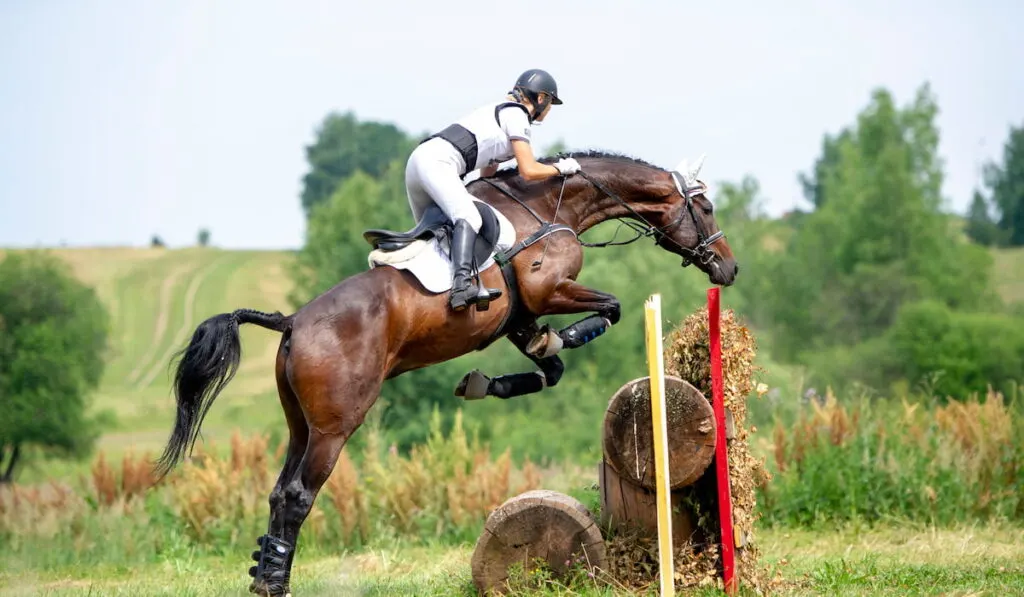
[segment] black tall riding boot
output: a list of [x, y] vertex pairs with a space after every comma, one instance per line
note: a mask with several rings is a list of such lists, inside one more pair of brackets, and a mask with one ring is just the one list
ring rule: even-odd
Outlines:
[[449, 300], [450, 307], [456, 311], [462, 311], [470, 304], [479, 304], [478, 308], [484, 310], [486, 303], [501, 295], [501, 291], [496, 289], [483, 289], [474, 284], [472, 266], [477, 235], [466, 220], [459, 219], [454, 222], [451, 244], [451, 257], [454, 267], [453, 284]]

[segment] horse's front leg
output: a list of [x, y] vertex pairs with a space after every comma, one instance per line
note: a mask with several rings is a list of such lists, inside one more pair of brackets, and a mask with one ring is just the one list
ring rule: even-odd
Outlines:
[[470, 399], [479, 399], [488, 396], [493, 396], [504, 399], [538, 392], [545, 388], [556, 385], [563, 374], [564, 366], [560, 358], [556, 356], [541, 357], [527, 353], [527, 346], [541, 331], [536, 322], [531, 322], [509, 333], [508, 338], [518, 349], [539, 367], [537, 371], [502, 375], [491, 378], [476, 370], [466, 374], [456, 387], [455, 395]]
[[525, 349], [527, 355], [539, 357], [551, 357], [564, 348], [578, 348], [602, 335], [611, 326], [619, 321], [621, 314], [621, 307], [617, 298], [613, 295], [590, 288], [570, 279], [566, 279], [559, 283], [545, 305], [542, 315], [556, 315], [589, 312], [597, 313], [556, 331], [546, 325], [530, 340]]

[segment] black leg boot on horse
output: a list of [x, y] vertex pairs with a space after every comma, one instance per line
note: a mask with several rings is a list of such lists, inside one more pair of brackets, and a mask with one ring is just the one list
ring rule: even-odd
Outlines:
[[483, 288], [474, 283], [474, 269], [473, 265], [477, 236], [468, 221], [459, 218], [454, 223], [451, 241], [451, 259], [454, 267], [453, 284], [449, 299], [449, 305], [456, 312], [464, 311], [470, 304], [475, 304], [480, 311], [487, 311], [490, 301], [501, 296], [502, 292], [497, 289]]

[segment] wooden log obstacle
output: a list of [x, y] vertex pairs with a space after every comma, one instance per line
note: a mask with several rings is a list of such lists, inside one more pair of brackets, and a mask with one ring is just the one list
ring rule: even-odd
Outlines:
[[[649, 376], [627, 382], [612, 397], [604, 418], [603, 459], [599, 466], [599, 481], [601, 500], [601, 520], [604, 527], [620, 530], [636, 529], [656, 537], [658, 532], [653, 428]], [[684, 380], [673, 376], [665, 376], [666, 425], [668, 440], [669, 488], [671, 492], [673, 545], [678, 547], [691, 540], [696, 528], [692, 514], [684, 502], [685, 495], [682, 489], [693, 484], [704, 475], [715, 457], [716, 428], [712, 406], [701, 392]]]
[[[731, 413], [724, 406], [722, 379], [718, 288], [708, 290], [709, 337], [714, 403], [691, 384], [678, 377], [663, 374], [659, 295], [655, 295], [647, 306], [648, 359], [652, 375], [626, 382], [611, 398], [605, 414], [602, 437], [602, 460], [599, 466], [600, 522], [583, 504], [569, 496], [548, 490], [534, 490], [511, 498], [491, 513], [474, 551], [471, 568], [474, 583], [481, 594], [502, 594], [513, 566], [520, 563], [524, 572], [532, 569], [539, 561], [557, 575], [566, 572], [566, 562], [583, 562], [593, 572], [605, 568], [606, 553], [603, 532], [636, 531], [659, 540], [659, 554], [667, 554], [688, 543], [695, 545], [706, 544], [709, 539], [698, 527], [690, 501], [695, 493], [718, 502], [724, 583], [728, 595], [737, 590], [733, 557], [733, 534], [726, 440], [735, 438]], [[671, 558], [661, 560], [662, 594], [673, 594]], [[657, 404], [657, 420], [652, 405], [652, 388], [665, 399]], [[659, 526], [672, 531], [659, 534]]]
[[[471, 561], [472, 578], [480, 595], [501, 594], [514, 566], [520, 564], [526, 572], [541, 562], [557, 576], [566, 573], [565, 562], [581, 561], [593, 571], [605, 568], [604, 531], [629, 529], [656, 537], [658, 531], [649, 376], [627, 382], [612, 397], [605, 413], [602, 444], [603, 458], [599, 466], [600, 520], [575, 498], [550, 490], [532, 490], [509, 499], [491, 513], [477, 542]], [[685, 502], [683, 489], [697, 482], [709, 468], [715, 453], [716, 427], [711, 404], [695, 387], [677, 377], [665, 376], [665, 397], [673, 512], [672, 516], [673, 544], [678, 547], [693, 539], [697, 529], [693, 514]]]
[[538, 559], [556, 575], [563, 575], [567, 569], [567, 562], [583, 562], [589, 569], [605, 568], [605, 548], [603, 536], [595, 518], [583, 504], [569, 496], [551, 490], [532, 490], [509, 499], [495, 510], [489, 517], [472, 556], [471, 567], [473, 581], [481, 594], [500, 594], [514, 566], [521, 563], [523, 571], [534, 569]]

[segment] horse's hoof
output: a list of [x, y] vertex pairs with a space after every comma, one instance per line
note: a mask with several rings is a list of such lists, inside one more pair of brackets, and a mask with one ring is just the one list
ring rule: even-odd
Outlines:
[[291, 597], [290, 589], [282, 593], [277, 593], [273, 592], [271, 587], [267, 583], [262, 580], [254, 580], [249, 587], [249, 592], [264, 597]]
[[490, 387], [490, 378], [483, 374], [478, 370], [474, 370], [465, 375], [460, 381], [455, 390], [455, 395], [462, 397], [467, 400], [473, 400], [485, 398]]
[[563, 347], [564, 343], [560, 335], [546, 324], [538, 334], [531, 339], [527, 345], [525, 351], [528, 355], [539, 358], [548, 358], [560, 352]]

